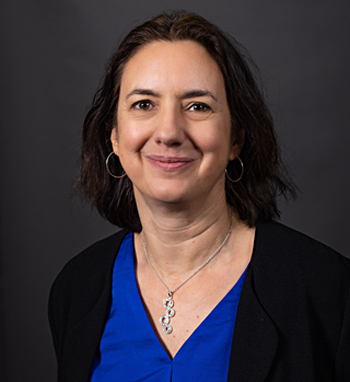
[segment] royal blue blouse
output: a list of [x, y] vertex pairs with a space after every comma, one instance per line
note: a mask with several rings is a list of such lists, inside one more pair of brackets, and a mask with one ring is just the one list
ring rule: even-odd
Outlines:
[[131, 382], [185, 382], [189, 381], [214, 382], [227, 381], [231, 348], [235, 321], [238, 304], [246, 272], [244, 272], [236, 284], [219, 303], [192, 334], [179, 350], [172, 360], [163, 347], [153, 329], [146, 313], [139, 293], [134, 270], [134, 255], [133, 236], [131, 232], [124, 238], [114, 265], [112, 287], [112, 299], [109, 315], [95, 360], [92, 372], [91, 382], [110, 382], [114, 381]]

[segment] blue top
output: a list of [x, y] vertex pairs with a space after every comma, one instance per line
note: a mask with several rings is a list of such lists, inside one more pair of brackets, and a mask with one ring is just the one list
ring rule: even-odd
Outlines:
[[234, 327], [238, 304], [246, 271], [242, 275], [236, 284], [203, 321], [182, 346], [173, 359], [169, 358], [153, 329], [146, 313], [139, 293], [134, 270], [134, 249], [132, 232], [124, 238], [114, 265], [112, 287], [112, 301], [109, 315], [100, 344], [100, 347], [93, 366], [91, 382], [115, 382], [116, 380], [124, 382], [191, 382], [195, 381], [208, 382], [218, 382], [227, 380]]

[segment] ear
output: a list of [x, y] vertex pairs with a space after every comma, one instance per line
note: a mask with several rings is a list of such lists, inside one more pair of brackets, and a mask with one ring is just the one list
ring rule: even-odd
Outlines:
[[110, 138], [113, 148], [114, 153], [118, 156], [119, 156], [119, 149], [118, 138], [117, 129], [118, 128], [114, 127], [111, 132]]
[[242, 127], [236, 134], [236, 135], [233, 140], [232, 143], [229, 156], [229, 160], [231, 161], [237, 158], [237, 156], [239, 156], [243, 147], [245, 140], [245, 131]]

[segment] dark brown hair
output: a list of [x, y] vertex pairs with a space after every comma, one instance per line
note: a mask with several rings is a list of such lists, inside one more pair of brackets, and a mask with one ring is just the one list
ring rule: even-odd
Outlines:
[[[139, 48], [153, 41], [168, 41], [191, 40], [201, 44], [215, 60], [223, 74], [228, 102], [230, 108], [232, 125], [232, 136], [235, 137], [240, 129], [245, 129], [245, 141], [240, 157], [244, 164], [244, 177], [237, 183], [232, 183], [226, 177], [226, 199], [238, 214], [240, 218], [250, 226], [254, 226], [259, 218], [268, 220], [279, 216], [276, 199], [279, 194], [295, 196], [295, 191], [282, 163], [271, 116], [248, 63], [255, 68], [238, 42], [227, 36], [217, 27], [199, 15], [182, 11], [176, 11], [171, 13], [163, 13], [132, 30], [122, 41], [109, 62], [102, 87], [96, 94], [91, 108], [85, 118], [83, 132], [81, 172], [77, 184], [85, 196], [98, 210], [101, 215], [117, 226], [124, 227], [132, 231], [138, 232], [142, 229], [136, 205], [131, 181], [127, 176], [120, 179], [112, 178], [106, 170], [105, 161], [112, 148], [110, 137], [112, 129], [116, 127], [116, 115], [122, 74], [126, 64]], [[240, 176], [240, 167], [237, 160], [228, 163], [227, 172], [233, 180]], [[111, 166], [113, 173], [122, 174], [123, 170], [118, 159]]]

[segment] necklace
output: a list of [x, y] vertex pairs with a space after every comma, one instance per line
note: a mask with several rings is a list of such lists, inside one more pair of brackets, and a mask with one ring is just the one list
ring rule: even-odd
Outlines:
[[146, 259], [150, 267], [158, 279], [166, 289], [168, 293], [168, 297], [163, 302], [163, 306], [166, 310], [166, 313], [160, 317], [159, 322], [163, 326], [163, 330], [165, 334], [170, 334], [173, 329], [170, 323], [170, 319], [175, 315], [175, 311], [173, 308], [174, 304], [173, 297], [174, 292], [180, 288], [188, 281], [193, 277], [211, 261], [220, 251], [223, 247], [227, 241], [231, 233], [233, 224], [233, 211], [231, 214], [231, 224], [226, 236], [221, 244], [213, 254], [193, 273], [174, 289], [170, 290], [160, 277], [154, 268], [150, 261], [147, 250], [142, 229], [141, 234], [143, 247]]

